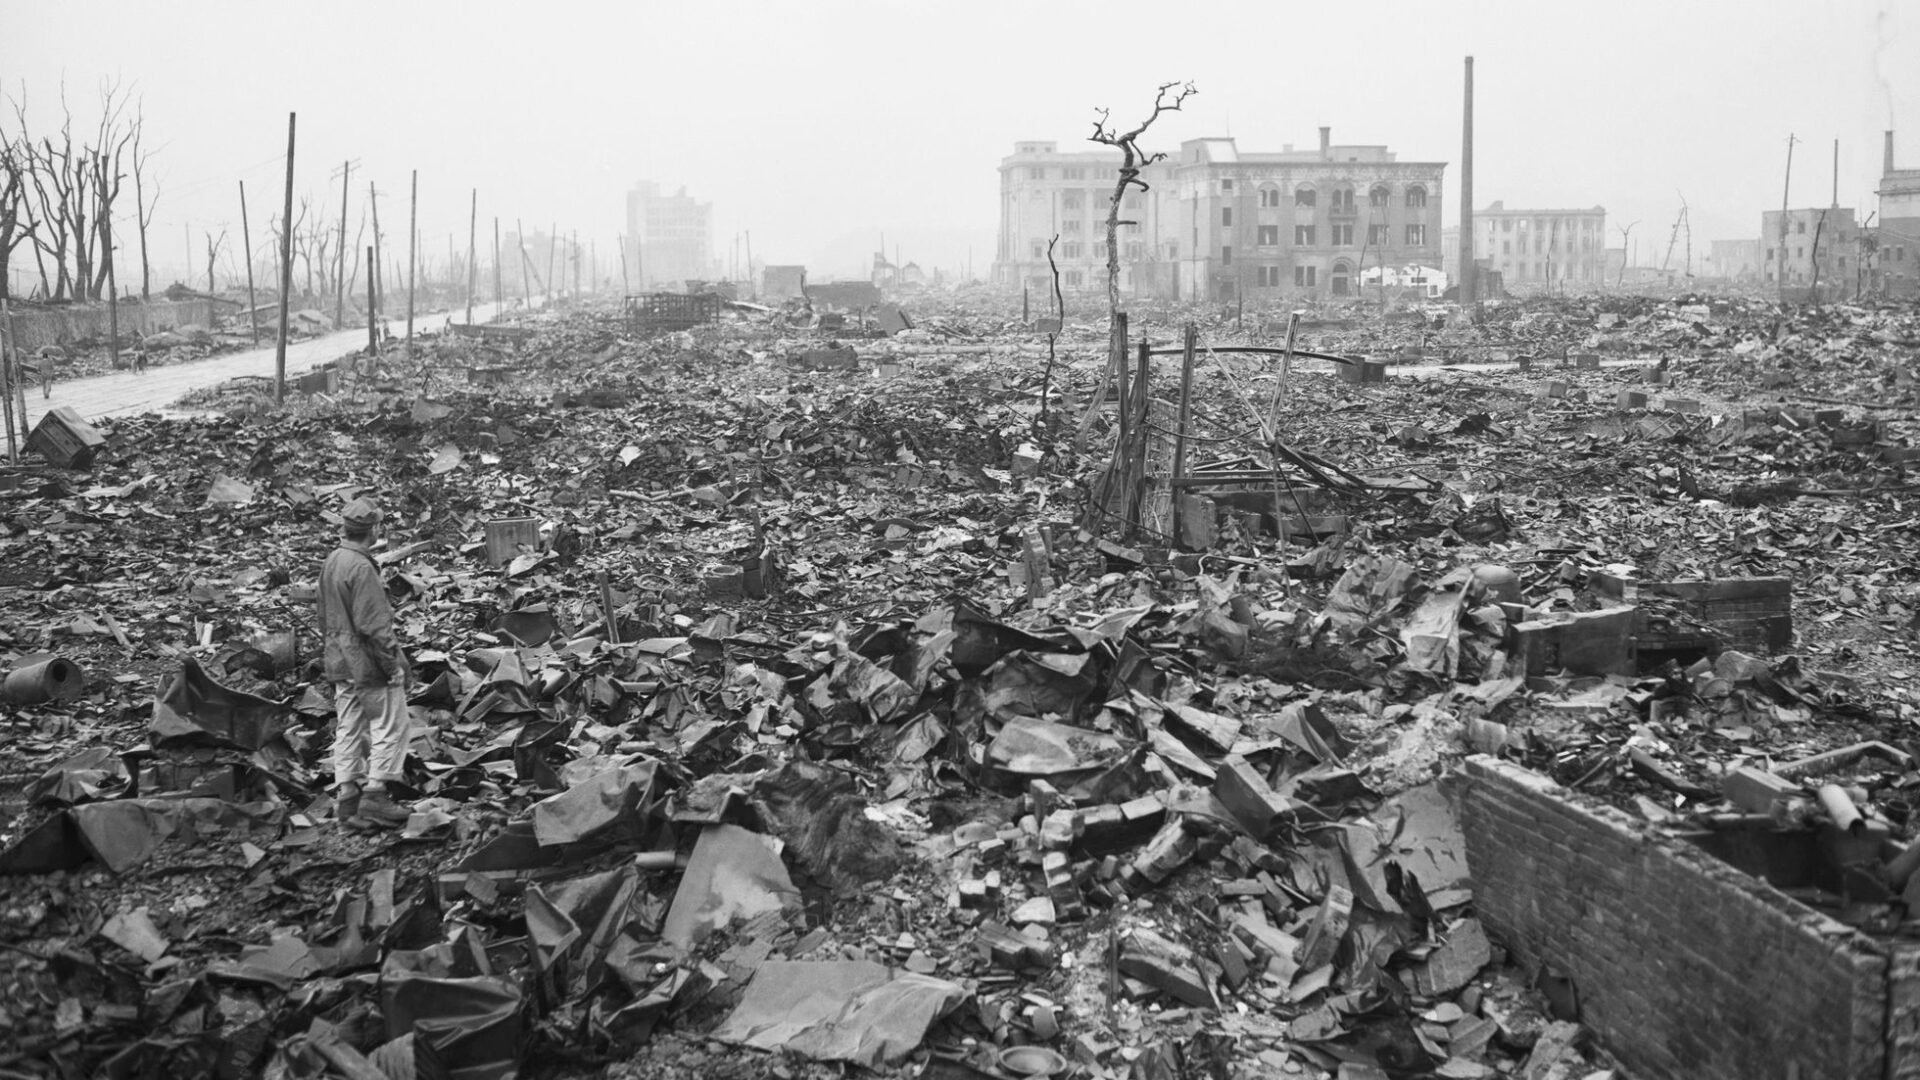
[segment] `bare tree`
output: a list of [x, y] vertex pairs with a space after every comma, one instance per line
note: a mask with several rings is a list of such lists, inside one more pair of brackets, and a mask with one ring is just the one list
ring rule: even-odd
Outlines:
[[0, 130], [0, 299], [10, 298], [11, 258], [13, 250], [30, 236], [30, 220], [24, 216], [28, 210], [26, 199], [26, 154], [14, 137]]
[[1109, 110], [1100, 107], [1089, 141], [1117, 148], [1123, 155], [1106, 222], [1108, 290], [1110, 313], [1119, 312], [1119, 255], [1118, 236], [1120, 224], [1139, 224], [1132, 221], [1123, 222], [1120, 217], [1123, 200], [1130, 187], [1137, 187], [1143, 192], [1149, 190], [1149, 185], [1138, 178], [1142, 169], [1164, 158], [1164, 153], [1148, 153], [1139, 149], [1136, 141], [1163, 112], [1180, 110], [1185, 100], [1197, 92], [1193, 83], [1170, 82], [1159, 85], [1152, 112], [1132, 130], [1122, 132], [1109, 123]]
[[157, 179], [154, 185], [156, 194], [152, 200], [146, 200], [143, 191], [143, 179], [154, 151], [143, 149], [141, 144], [144, 131], [144, 115], [139, 112], [134, 121], [134, 133], [132, 145], [132, 166], [136, 199], [136, 224], [139, 235], [141, 259], [141, 298], [144, 303], [150, 299], [150, 266], [147, 243], [147, 233], [152, 221], [159, 194]]
[[205, 233], [207, 260], [207, 292], [210, 296], [216, 292], [215, 283], [215, 267], [218, 254], [225, 242], [228, 234], [224, 229], [217, 238], [210, 232]]
[[[0, 140], [15, 150], [9, 171], [22, 177], [22, 215], [40, 263], [43, 289], [49, 299], [85, 301], [100, 296], [109, 279], [110, 231], [108, 220], [122, 187], [124, 153], [139, 131], [140, 121], [126, 118], [128, 97], [116, 82], [102, 85], [100, 113], [93, 135], [76, 143], [72, 111], [63, 86], [60, 97], [62, 117], [57, 133], [35, 139], [28, 128], [24, 92], [13, 102], [17, 134]], [[47, 256], [55, 263], [52, 282], [45, 266]]]

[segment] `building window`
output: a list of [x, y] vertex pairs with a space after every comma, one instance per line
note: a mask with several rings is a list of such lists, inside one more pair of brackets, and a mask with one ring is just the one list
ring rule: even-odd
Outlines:
[[1234, 189], [1234, 181], [1230, 178], [1223, 178], [1220, 182], [1220, 190], [1224, 193], [1231, 193]]
[[1264, 265], [1258, 268], [1258, 284], [1262, 287], [1279, 287], [1282, 282], [1280, 265]]
[[1903, 247], [1897, 247], [1893, 250], [1895, 251], [1895, 257], [1894, 261], [1899, 262], [1904, 261], [1904, 253], [1906, 249]]
[[1170, 260], [1178, 260], [1178, 247], [1177, 242], [1167, 242], [1167, 258]]
[[1501, 232], [1511, 232], [1513, 228], [1513, 219], [1502, 219], [1501, 224]]
[[1082, 207], [1082, 192], [1075, 190], [1062, 192], [1061, 199], [1062, 207], [1068, 209], [1078, 209]]
[[1804, 247], [1796, 247], [1794, 250], [1794, 258], [1797, 260], [1804, 258], [1805, 251]]
[[1390, 226], [1376, 224], [1368, 226], [1368, 233], [1367, 242], [1369, 246], [1380, 247], [1387, 246], [1390, 242]]
[[1303, 186], [1295, 190], [1294, 205], [1298, 207], [1305, 207], [1310, 208], [1316, 206], [1316, 193], [1313, 188]]
[[1277, 246], [1279, 242], [1279, 227], [1275, 225], [1260, 225], [1258, 229], [1258, 237], [1257, 241], [1260, 246]]
[[1221, 261], [1223, 265], [1228, 265], [1232, 263], [1232, 246], [1223, 246], [1221, 249]]
[[1224, 227], [1231, 227], [1233, 223], [1233, 213], [1231, 207], [1223, 207], [1221, 210], [1221, 225]]
[[1298, 287], [1310, 287], [1315, 286], [1316, 268], [1312, 266], [1294, 266], [1294, 284]]
[[1330, 225], [1330, 243], [1334, 246], [1352, 246], [1354, 241], [1354, 224], [1348, 223]]
[[1081, 221], [1078, 219], [1065, 219], [1062, 224], [1062, 231], [1068, 233], [1077, 233], [1081, 231]]
[[1315, 227], [1311, 225], [1296, 225], [1294, 233], [1294, 246], [1313, 246], [1315, 242]]
[[1796, 232], [1803, 235], [1806, 231], [1806, 222], [1803, 220], [1796, 223]]
[[1127, 260], [1136, 261], [1142, 259], [1144, 255], [1144, 243], [1140, 241], [1128, 241], [1125, 248]]
[[1069, 180], [1080, 180], [1085, 179], [1085, 174], [1086, 170], [1082, 167], [1066, 167], [1062, 169], [1062, 178]]
[[1425, 224], [1410, 224], [1405, 227], [1405, 245], [1410, 246], [1424, 246], [1426, 242]]
[[1260, 198], [1259, 205], [1264, 208], [1278, 208], [1281, 204], [1281, 193], [1278, 188], [1269, 186], [1261, 189], [1259, 193]]
[[1123, 201], [1123, 209], [1130, 211], [1137, 210], [1141, 207], [1141, 200], [1139, 194], [1128, 194]]
[[1370, 191], [1370, 206], [1377, 207], [1385, 207], [1389, 205], [1390, 190], [1384, 185], [1374, 186]]
[[1028, 172], [1029, 178], [1035, 180], [1045, 180], [1047, 171], [1045, 167], [1029, 167]]
[[1069, 259], [1078, 259], [1082, 257], [1082, 253], [1083, 245], [1077, 241], [1072, 242], [1068, 242], [1062, 245], [1062, 257]]
[[1332, 194], [1332, 210], [1336, 213], [1351, 213], [1355, 211], [1354, 191], [1350, 188], [1337, 188]]
[[1076, 270], [1063, 271], [1063, 283], [1066, 288], [1077, 288], [1082, 286], [1083, 282], [1083, 276], [1081, 272]]
[[1406, 206], [1410, 208], [1424, 208], [1427, 203], [1427, 193], [1424, 187], [1416, 185], [1408, 188], [1405, 198]]
[[1509, 255], [1512, 253], [1511, 246], [1511, 240], [1502, 241], [1502, 255]]
[[1105, 241], [1096, 241], [1092, 247], [1094, 258], [1101, 261], [1105, 260], [1107, 252]]

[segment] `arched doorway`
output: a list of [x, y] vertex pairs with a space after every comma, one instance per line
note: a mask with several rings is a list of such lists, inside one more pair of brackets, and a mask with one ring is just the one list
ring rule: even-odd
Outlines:
[[1333, 265], [1331, 275], [1331, 293], [1337, 297], [1344, 297], [1350, 295], [1350, 279], [1351, 269], [1349, 263], [1344, 260], [1340, 260]]

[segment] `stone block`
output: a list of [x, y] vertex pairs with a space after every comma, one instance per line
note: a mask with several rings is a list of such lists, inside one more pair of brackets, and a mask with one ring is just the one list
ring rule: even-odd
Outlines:
[[1722, 779], [1721, 790], [1723, 796], [1745, 812], [1753, 814], [1768, 814], [1776, 801], [1797, 797], [1801, 792], [1800, 786], [1792, 781], [1750, 766], [1742, 766], [1728, 772]]

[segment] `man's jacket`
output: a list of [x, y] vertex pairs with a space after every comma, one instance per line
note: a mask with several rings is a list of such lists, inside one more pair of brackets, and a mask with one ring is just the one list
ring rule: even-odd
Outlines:
[[325, 561], [320, 573], [318, 614], [324, 646], [324, 671], [328, 680], [360, 687], [380, 686], [405, 682], [406, 662], [393, 633], [392, 609], [383, 581], [366, 545], [348, 541], [332, 552]]

